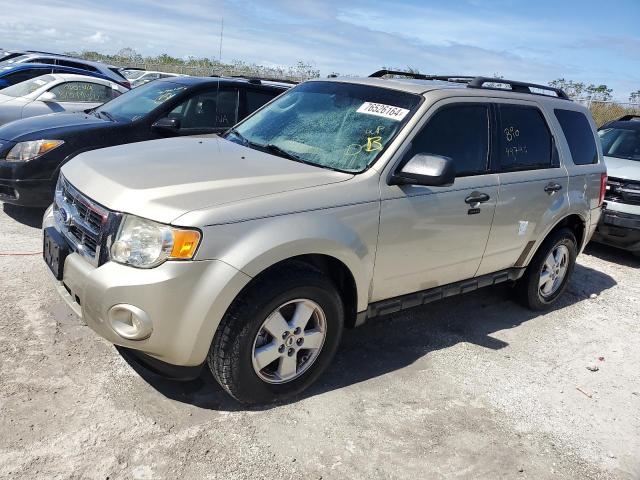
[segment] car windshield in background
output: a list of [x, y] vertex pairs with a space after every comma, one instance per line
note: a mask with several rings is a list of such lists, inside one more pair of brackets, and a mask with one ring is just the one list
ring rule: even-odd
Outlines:
[[11, 58], [6, 60], [0, 61], [0, 65], [8, 65], [13, 64], [17, 62], [19, 62], [27, 58], [27, 55], [19, 55], [21, 56], [13, 57]]
[[227, 133], [227, 139], [250, 147], [305, 163], [352, 173], [362, 172], [370, 166], [393, 139], [415, 110], [420, 101], [420, 96], [388, 89], [338, 82], [325, 82], [316, 81], [303, 84], [291, 90]]
[[50, 83], [56, 80], [52, 75], [44, 75], [14, 85], [0, 90], [0, 94], [15, 97], [20, 97], [28, 95]]
[[148, 73], [146, 71], [142, 70], [123, 70], [119, 72], [127, 79], [130, 80], [134, 80], [140, 77], [146, 73]]
[[146, 115], [174, 97], [186, 89], [185, 86], [170, 82], [157, 82], [148, 84], [130, 91], [106, 103], [95, 111], [99, 114], [103, 112], [108, 116], [123, 121], [134, 121]]
[[615, 157], [625, 159], [640, 161], [640, 129], [633, 128], [629, 129], [619, 128], [606, 128], [598, 132], [602, 145], [604, 156]]

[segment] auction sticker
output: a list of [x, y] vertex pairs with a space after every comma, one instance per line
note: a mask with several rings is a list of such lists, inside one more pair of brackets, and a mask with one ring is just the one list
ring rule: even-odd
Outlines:
[[409, 110], [398, 107], [370, 102], [365, 102], [358, 108], [357, 112], [359, 113], [373, 115], [396, 121], [402, 121], [409, 112]]

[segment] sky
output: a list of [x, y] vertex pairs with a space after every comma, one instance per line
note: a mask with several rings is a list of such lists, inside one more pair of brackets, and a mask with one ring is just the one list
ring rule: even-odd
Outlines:
[[367, 75], [383, 66], [418, 68], [421, 73], [456, 75], [500, 75], [509, 79], [546, 83], [560, 77], [588, 83], [605, 84], [614, 89], [615, 99], [626, 100], [631, 91], [640, 90], [640, 0], [591, 1], [557, 0], [518, 1], [514, 0], [385, 0], [192, 0], [188, 1], [136, 0], [0, 0], [0, 47], [7, 49], [34, 49], [61, 52], [89, 50], [112, 53], [129, 46], [144, 55], [168, 54], [179, 57], [189, 56], [219, 58], [221, 21], [224, 17], [222, 61], [235, 59], [267, 66], [293, 65], [298, 61], [312, 62], [324, 75], [334, 72], [353, 75]]

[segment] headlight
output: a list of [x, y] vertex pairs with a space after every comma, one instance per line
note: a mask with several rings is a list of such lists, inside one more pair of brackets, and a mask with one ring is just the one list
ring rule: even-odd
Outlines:
[[151, 268], [159, 265], [167, 260], [174, 259], [184, 260], [193, 258], [201, 237], [200, 232], [196, 230], [174, 228], [170, 226], [126, 214], [121, 224], [116, 239], [111, 248], [111, 259], [117, 262], [140, 268]]
[[6, 161], [11, 162], [24, 162], [32, 160], [39, 157], [63, 144], [65, 142], [61, 140], [37, 140], [33, 141], [27, 141], [16, 144], [7, 154]]

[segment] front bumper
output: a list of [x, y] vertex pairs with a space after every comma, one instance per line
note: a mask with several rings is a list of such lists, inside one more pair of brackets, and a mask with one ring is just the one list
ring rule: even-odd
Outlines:
[[[114, 344], [141, 352], [165, 363], [178, 366], [199, 366], [204, 362], [217, 327], [228, 307], [244, 286], [250, 281], [250, 277], [221, 261], [211, 260], [178, 262], [171, 260], [153, 269], [138, 269], [113, 262], [108, 262], [96, 268], [77, 253], [71, 253], [65, 260], [62, 281], [56, 281], [56, 288], [59, 294], [77, 315], [91, 328], [102, 337]], [[110, 310], [117, 305], [129, 305], [144, 311], [150, 320], [153, 328], [148, 338], [141, 340], [129, 340], [119, 335], [113, 327]], [[46, 214], [43, 227], [53, 226], [53, 218]]]
[[625, 204], [624, 209], [616, 210], [616, 204], [607, 204], [607, 208], [603, 210], [599, 223], [593, 237], [593, 241], [613, 246], [634, 252], [640, 252], [640, 207], [635, 206], [636, 213], [631, 213], [629, 206]]
[[42, 180], [27, 180], [5, 179], [0, 178], [0, 201], [26, 207], [46, 207], [52, 203], [55, 186], [55, 182], [50, 179]]

